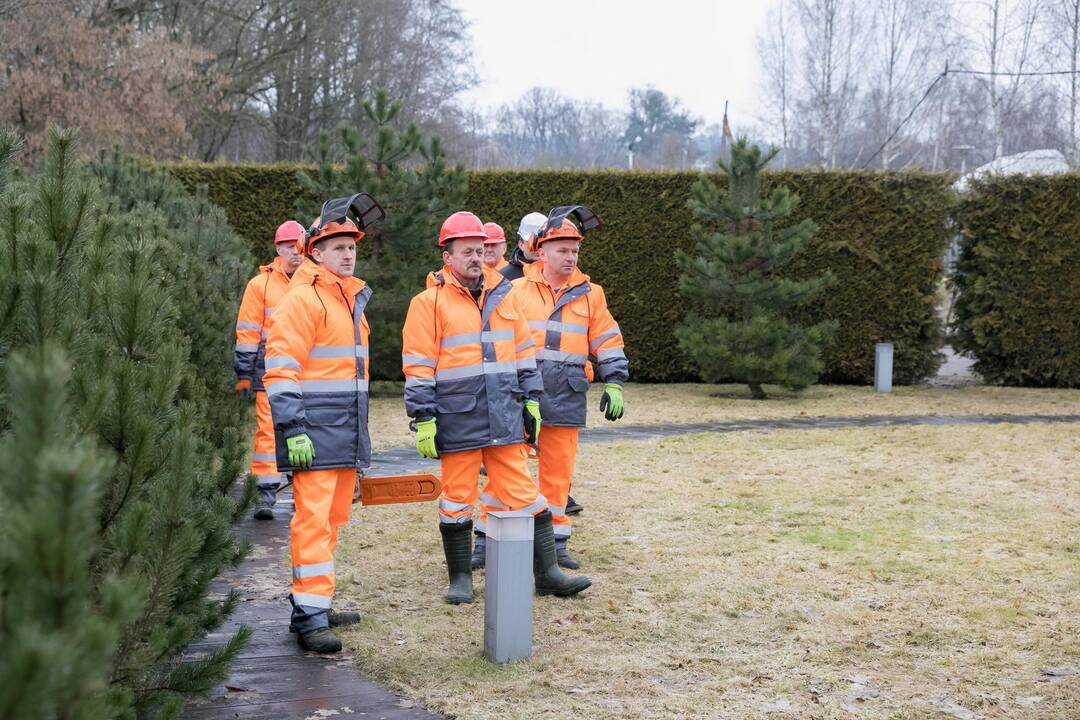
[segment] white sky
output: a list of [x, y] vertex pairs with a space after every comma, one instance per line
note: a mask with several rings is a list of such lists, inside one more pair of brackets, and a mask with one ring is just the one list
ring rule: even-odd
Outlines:
[[596, 100], [613, 109], [624, 109], [629, 88], [651, 85], [680, 100], [685, 107], [708, 124], [721, 122], [725, 100], [729, 100], [729, 118], [734, 127], [756, 123], [758, 115], [759, 73], [756, 44], [770, 1], [762, 0], [582, 0], [454, 0], [471, 25], [475, 61], [481, 84], [465, 96], [485, 111], [513, 100], [533, 86], [550, 87], [571, 98]]

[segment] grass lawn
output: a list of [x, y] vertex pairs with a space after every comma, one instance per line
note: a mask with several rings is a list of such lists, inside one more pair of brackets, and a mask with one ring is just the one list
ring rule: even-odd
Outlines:
[[[630, 384], [625, 389], [627, 413], [620, 422], [626, 424], [680, 423], [775, 418], [871, 415], [1020, 414], [1080, 414], [1080, 390], [1039, 389], [968, 386], [953, 389], [922, 386], [896, 387], [891, 394], [875, 393], [872, 387], [850, 386], [813, 386], [800, 394], [766, 385], [771, 397], [764, 401], [752, 401], [745, 385], [669, 384]], [[374, 449], [413, 444], [415, 435], [409, 431], [402, 398], [403, 383], [378, 382], [373, 384], [369, 423]], [[593, 411], [598, 407], [603, 385], [595, 382], [590, 389], [589, 406]], [[607, 425], [600, 412], [589, 412], [589, 426]]]
[[[454, 608], [441, 602], [446, 579], [433, 504], [374, 507], [356, 511], [337, 552], [339, 604], [357, 606], [367, 618], [342, 636], [358, 668], [424, 706], [460, 718], [733, 718], [756, 717], [865, 718], [1080, 718], [1080, 676], [1066, 674], [1080, 669], [1080, 434], [1075, 425], [1033, 425], [745, 432], [644, 442], [582, 445], [574, 494], [586, 506], [570, 546], [595, 584], [577, 599], [535, 598], [534, 659], [505, 667], [482, 660], [483, 602]], [[866, 412], [912, 412], [922, 390], [910, 389], [882, 399], [859, 389], [819, 388], [814, 414]], [[941, 412], [1008, 412], [1018, 395], [1004, 391], [965, 392], [935, 406]], [[710, 403], [711, 416], [786, 408], [798, 415], [800, 401], [749, 404], [716, 398], [699, 386], [680, 386], [672, 393]], [[1048, 393], [1014, 411], [1075, 412], [1075, 394]], [[674, 398], [663, 412], [688, 420]], [[633, 402], [654, 389], [633, 388], [626, 395]]]

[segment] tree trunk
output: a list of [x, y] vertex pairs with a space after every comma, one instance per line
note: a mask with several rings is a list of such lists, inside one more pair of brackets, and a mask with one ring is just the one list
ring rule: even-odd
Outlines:
[[748, 383], [753, 399], [758, 400], [767, 399], [767, 395], [764, 390], [761, 383], [755, 382]]

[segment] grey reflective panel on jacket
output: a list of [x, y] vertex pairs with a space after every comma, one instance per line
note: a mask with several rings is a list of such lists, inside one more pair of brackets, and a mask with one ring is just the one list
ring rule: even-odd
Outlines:
[[[586, 423], [588, 382], [584, 368], [587, 357], [567, 359], [545, 359], [545, 354], [538, 349], [538, 365], [544, 382], [544, 393], [541, 399], [541, 415], [544, 425], [578, 427], [584, 427]], [[563, 309], [572, 301], [587, 294], [592, 289], [587, 282], [561, 293], [549, 318], [543, 351], [560, 354], [562, 332], [588, 333], [588, 325], [563, 322]]]
[[[441, 380], [436, 372], [436, 447], [441, 452], [450, 452], [518, 443], [522, 442], [524, 434], [522, 390], [517, 366], [497, 362], [494, 340], [480, 342], [483, 365], [481, 374], [459, 379]], [[513, 288], [504, 278], [494, 289], [487, 293], [481, 315], [482, 336], [496, 337], [491, 331], [491, 316]]]
[[368, 425], [368, 382], [364, 370], [364, 358], [368, 354], [359, 332], [359, 322], [372, 293], [369, 286], [355, 296], [352, 318], [355, 347], [356, 376], [354, 380], [301, 381], [299, 388], [292, 382], [275, 382], [268, 395], [275, 423], [275, 447], [279, 472], [289, 472], [295, 470], [289, 463], [286, 436], [306, 431], [316, 452], [311, 469], [328, 469], [354, 467], [361, 469], [370, 466], [371, 447]]

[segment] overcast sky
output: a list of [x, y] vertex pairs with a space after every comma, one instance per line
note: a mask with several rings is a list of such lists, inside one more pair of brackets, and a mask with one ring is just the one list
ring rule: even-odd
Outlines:
[[551, 87], [572, 98], [596, 100], [612, 108], [625, 108], [628, 89], [650, 84], [679, 99], [695, 115], [710, 123], [721, 122], [725, 100], [730, 100], [729, 117], [734, 126], [754, 124], [758, 116], [759, 73], [755, 42], [771, 3], [766, 0], [582, 0], [454, 0], [471, 24], [475, 60], [481, 84], [466, 96], [485, 110], [513, 100], [533, 86]]

